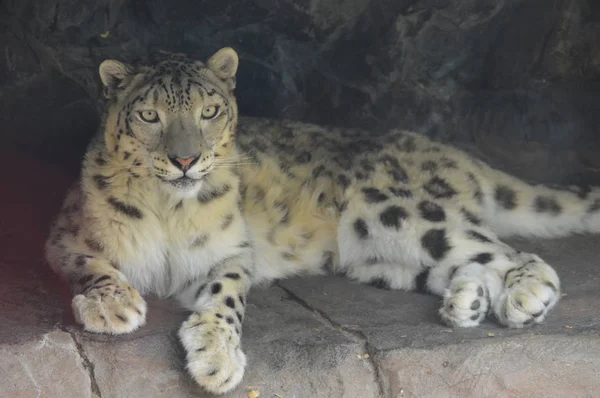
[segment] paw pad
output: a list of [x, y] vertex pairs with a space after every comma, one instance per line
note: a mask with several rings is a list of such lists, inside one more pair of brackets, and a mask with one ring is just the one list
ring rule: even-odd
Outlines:
[[453, 280], [452, 285], [445, 291], [443, 305], [439, 312], [444, 322], [451, 326], [465, 327], [477, 325], [482, 321], [486, 314], [489, 307], [489, 299], [485, 287], [477, 280], [471, 280], [467, 278], [460, 278], [457, 280]]

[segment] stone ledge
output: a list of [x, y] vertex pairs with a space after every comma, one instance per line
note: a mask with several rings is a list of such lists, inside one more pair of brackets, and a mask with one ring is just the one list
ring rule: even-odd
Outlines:
[[596, 336], [522, 336], [512, 338], [471, 341], [460, 344], [440, 346], [430, 349], [420, 349], [406, 348], [379, 353], [376, 358], [383, 381], [385, 397], [584, 397], [594, 397], [600, 395], [600, 339]]
[[[196, 386], [185, 371], [184, 354], [176, 338], [176, 331], [187, 314], [171, 301], [150, 301], [149, 324], [137, 332], [126, 336], [109, 336], [92, 334], [81, 331], [76, 325], [60, 326], [41, 335], [29, 336], [19, 342], [20, 325], [14, 323], [5, 333], [14, 335], [12, 343], [0, 341], [0, 384], [7, 386], [8, 396], [17, 397], [210, 397]], [[250, 386], [268, 397], [378, 397], [380, 393], [373, 364], [366, 355], [365, 342], [349, 337], [344, 333], [320, 322], [319, 317], [303, 309], [279, 287], [255, 291], [248, 306], [244, 332], [244, 346], [249, 362], [247, 373], [240, 387], [224, 397], [245, 397]]]
[[[3, 395], [9, 397], [48, 397], [83, 398], [92, 396], [91, 380], [85, 363], [79, 354], [76, 344], [68, 333], [58, 330], [54, 330], [44, 334], [37, 340], [27, 340], [17, 344], [0, 344], [0, 383], [3, 387]], [[18, 334], [18, 329], [12, 331]]]

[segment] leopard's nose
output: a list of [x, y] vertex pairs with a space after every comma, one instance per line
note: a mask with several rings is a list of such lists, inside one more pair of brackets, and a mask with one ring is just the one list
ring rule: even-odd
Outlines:
[[169, 157], [169, 159], [173, 165], [174, 165], [181, 170], [185, 172], [197, 162], [200, 156], [193, 156], [191, 157], [184, 158], [176, 157]]

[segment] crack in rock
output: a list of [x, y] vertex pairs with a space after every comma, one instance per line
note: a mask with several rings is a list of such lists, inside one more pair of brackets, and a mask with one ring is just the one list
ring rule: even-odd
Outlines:
[[22, 359], [17, 356], [15, 356], [17, 360], [23, 369], [28, 378], [34, 386], [37, 392], [37, 398], [41, 397], [42, 392], [42, 388], [38, 382], [37, 381], [33, 373], [27, 363]]
[[353, 341], [362, 345], [362, 349], [368, 354], [368, 358], [366, 358], [373, 370], [378, 391], [378, 396], [381, 397], [384, 391], [382, 377], [381, 379], [380, 368], [375, 358], [377, 351], [369, 342], [367, 337], [362, 331], [346, 328], [334, 320], [327, 313], [320, 309], [313, 307], [306, 301], [289, 289], [276, 282], [275, 285], [288, 294], [290, 298], [301, 306], [314, 314], [320, 322], [335, 330], [340, 332]]
[[88, 373], [90, 380], [90, 384], [92, 397], [98, 398], [102, 398], [101, 392], [95, 376], [95, 366], [91, 360], [88, 357], [84, 350], [83, 346], [79, 341], [76, 334], [64, 326], [59, 326], [59, 329], [66, 333], [68, 333], [72, 339], [76, 347], [78, 353], [82, 361], [83, 367]]

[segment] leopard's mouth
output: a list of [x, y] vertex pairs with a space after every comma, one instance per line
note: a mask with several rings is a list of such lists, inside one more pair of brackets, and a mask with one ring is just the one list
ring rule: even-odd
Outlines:
[[168, 180], [164, 178], [159, 179], [167, 186], [178, 191], [184, 192], [197, 191], [201, 187], [203, 180], [202, 178], [196, 179], [188, 177], [185, 175], [175, 179]]
[[193, 187], [197, 184], [201, 183], [201, 179], [193, 179], [184, 175], [184, 176], [171, 180], [162, 180], [165, 182], [171, 185], [176, 188], [181, 189], [187, 189]]

